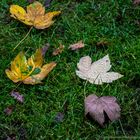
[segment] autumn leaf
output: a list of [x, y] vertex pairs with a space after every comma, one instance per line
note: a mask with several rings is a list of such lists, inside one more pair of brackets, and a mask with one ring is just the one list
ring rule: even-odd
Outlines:
[[140, 4], [140, 0], [133, 0], [133, 4], [135, 5], [139, 5]]
[[45, 6], [46, 8], [50, 7], [50, 4], [52, 0], [45, 0]]
[[14, 107], [15, 106], [8, 106], [4, 111], [5, 114], [7, 115], [11, 115], [13, 111]]
[[96, 43], [97, 48], [98, 47], [102, 47], [101, 48], [105, 46], [108, 46], [109, 44], [109, 42], [105, 41], [100, 41]]
[[73, 50], [77, 50], [84, 47], [85, 45], [81, 39], [80, 41], [79, 41], [76, 43], [69, 46], [69, 49]]
[[27, 2], [32, 3], [36, 0], [27, 0]]
[[85, 101], [85, 115], [87, 116], [88, 114], [96, 121], [102, 126], [104, 125], [105, 119], [105, 112], [108, 117], [110, 121], [114, 121], [119, 119], [120, 117], [120, 111], [121, 111], [120, 107], [117, 102], [115, 97], [111, 96], [109, 96], [97, 97], [96, 95], [92, 94], [87, 97], [86, 96], [84, 103]]
[[56, 49], [53, 51], [52, 55], [55, 56], [61, 54], [64, 49], [64, 45], [60, 44], [60, 46]]
[[123, 75], [120, 74], [116, 72], [107, 72], [110, 70], [111, 66], [110, 62], [109, 55], [107, 55], [97, 61], [92, 63], [92, 61], [90, 57], [88, 56], [82, 57], [77, 65], [77, 66], [79, 70], [76, 70], [76, 75], [80, 77], [80, 78], [88, 81], [93, 84], [97, 84], [100, 85], [104, 83], [110, 83], [122, 77]]
[[64, 114], [60, 112], [58, 112], [55, 117], [54, 121], [57, 123], [62, 122], [64, 118]]
[[56, 16], [60, 14], [61, 13], [60, 11], [56, 11], [50, 12], [45, 14], [45, 7], [40, 3], [36, 1], [34, 2], [28, 6], [27, 7], [27, 11], [26, 11], [21, 7], [17, 5], [11, 5], [10, 8], [11, 17], [12, 17], [19, 20], [20, 21], [27, 25], [32, 26], [33, 26], [38, 29], [43, 29], [47, 28], [53, 24], [55, 22], [51, 19]]
[[57, 63], [53, 62], [43, 65], [43, 56], [42, 49], [37, 49], [34, 55], [33, 55], [27, 60], [24, 53], [22, 52], [19, 53], [11, 63], [11, 67], [10, 69], [6, 69], [6, 73], [9, 78], [10, 79], [15, 83], [19, 82], [23, 82], [25, 84], [32, 84], [32, 85], [41, 83], [41, 82], [48, 74], [56, 65], [56, 64]]
[[12, 98], [13, 96], [14, 98], [15, 99], [20, 102], [23, 103], [24, 99], [23, 94], [22, 96], [19, 92], [13, 91], [11, 93]]

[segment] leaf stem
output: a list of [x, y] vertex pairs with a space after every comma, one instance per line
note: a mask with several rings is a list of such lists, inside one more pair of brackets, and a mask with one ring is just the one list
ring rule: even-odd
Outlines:
[[25, 40], [30, 33], [33, 27], [33, 25], [29, 30], [28, 32], [22, 40], [20, 40], [20, 42], [14, 47], [13, 51]]
[[88, 82], [87, 79], [84, 85], [84, 96], [86, 99], [86, 86]]

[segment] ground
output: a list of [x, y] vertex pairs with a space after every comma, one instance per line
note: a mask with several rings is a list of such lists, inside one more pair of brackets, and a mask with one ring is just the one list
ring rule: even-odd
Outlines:
[[[123, 140], [127, 137], [132, 137], [140, 140], [140, 57], [140, 6], [133, 5], [132, 1], [126, 0], [127, 1], [120, 0], [116, 1], [88, 0], [84, 1], [80, 0], [53, 0], [49, 8], [46, 8], [46, 11], [62, 10], [62, 14], [56, 18], [55, 22], [49, 29], [41, 30], [33, 29], [30, 34], [17, 49], [13, 51], [13, 49], [19, 42], [26, 35], [30, 28], [16, 20], [12, 18], [10, 18], [9, 9], [10, 4], [16, 4], [25, 7], [29, 4], [27, 1], [12, 0], [1, 0], [0, 7], [1, 16], [0, 17], [0, 63], [1, 67], [0, 72], [0, 113], [0, 138], [5, 139], [8, 137], [15, 137], [21, 140], [44, 140], [48, 139], [55, 140], [81, 140], [104, 139], [111, 139], [111, 137], [118, 137]], [[51, 46], [46, 55], [45, 60], [47, 62], [53, 61], [57, 62], [57, 66], [40, 85], [31, 86], [22, 84], [19, 86], [8, 79], [5, 73], [5, 69], [9, 67], [12, 59], [22, 50], [27, 51], [28, 49], [27, 55], [34, 53], [36, 48], [42, 47], [45, 43], [50, 43]], [[109, 54], [112, 65], [112, 70], [120, 73], [124, 75], [124, 77], [110, 84], [104, 84], [101, 86], [90, 84], [76, 76], [75, 72], [77, 63], [81, 57], [88, 55], [95, 61], [106, 55]], [[108, 95], [116, 97], [121, 107], [121, 116], [120, 120], [107, 124], [102, 128], [95, 122], [87, 119], [84, 115], [84, 97], [92, 93], [94, 93], [99, 96], [106, 96]], [[19, 103], [9, 95], [14, 88], [23, 95], [25, 99], [24, 103]], [[82, 39], [86, 46], [78, 51], [72, 51], [68, 50], [69, 45], [75, 43]], [[56, 56], [52, 56], [53, 49], [58, 47], [60, 42], [65, 45], [65, 51], [60, 55]], [[15, 107], [12, 114], [8, 116], [4, 113], [4, 109], [11, 105]], [[64, 118], [62, 122], [56, 122], [55, 118], [58, 112], [64, 113]], [[107, 42], [105, 45], [97, 45], [100, 41]]]

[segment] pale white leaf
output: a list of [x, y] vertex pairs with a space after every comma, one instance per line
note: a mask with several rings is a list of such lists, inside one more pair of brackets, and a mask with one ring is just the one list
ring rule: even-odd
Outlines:
[[90, 57], [88, 56], [82, 57], [77, 65], [78, 69], [77, 71], [76, 69], [76, 75], [80, 77], [80, 78], [88, 81], [93, 84], [97, 84], [100, 85], [104, 83], [110, 83], [122, 77], [123, 75], [120, 74], [116, 72], [107, 72], [110, 70], [111, 66], [110, 62], [109, 55], [107, 55], [105, 56], [97, 61], [96, 61], [92, 63], [92, 61]]

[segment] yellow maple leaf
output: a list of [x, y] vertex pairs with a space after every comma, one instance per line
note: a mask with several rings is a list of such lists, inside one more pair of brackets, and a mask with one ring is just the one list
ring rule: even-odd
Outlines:
[[23, 82], [25, 84], [32, 84], [32, 85], [41, 83], [41, 82], [48, 74], [56, 65], [56, 64], [57, 63], [53, 62], [43, 65], [43, 60], [42, 51], [41, 49], [37, 49], [34, 55], [33, 55], [27, 60], [24, 53], [22, 52], [19, 53], [11, 63], [11, 67], [10, 69], [6, 69], [5, 71], [9, 79], [10, 79], [15, 83], [19, 82]]
[[60, 11], [55, 11], [47, 13], [45, 13], [45, 7], [40, 3], [36, 1], [36, 2], [33, 3], [28, 6], [27, 7], [27, 11], [26, 11], [21, 7], [18, 5], [11, 5], [10, 8], [11, 17], [12, 17], [19, 20], [20, 21], [26, 24], [26, 25], [33, 26], [38, 29], [43, 29], [47, 28], [53, 24], [55, 22], [51, 19], [53, 19], [53, 17], [58, 15], [62, 12]]

